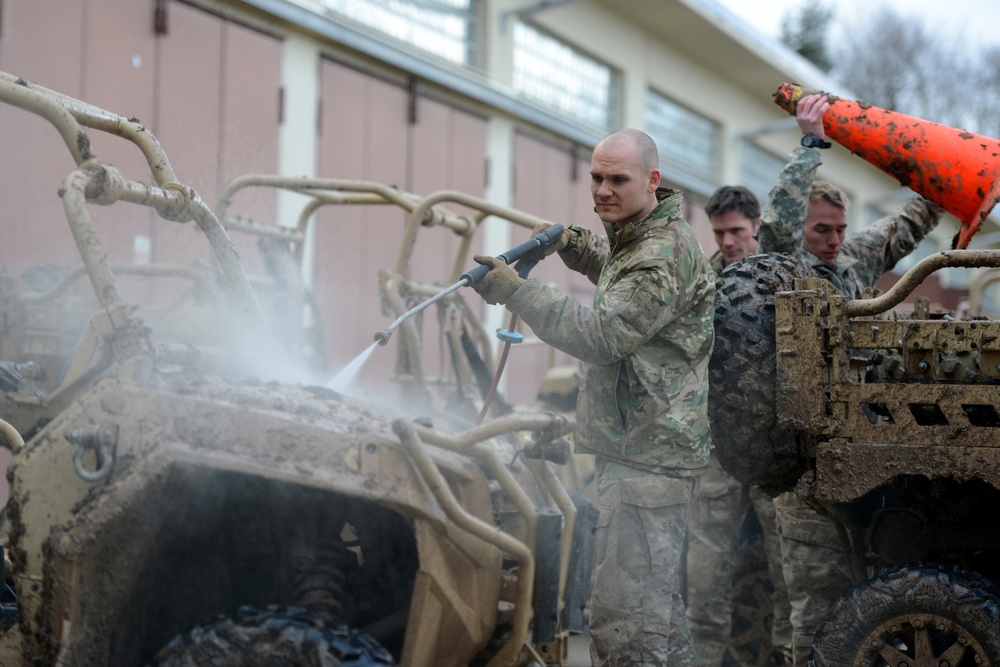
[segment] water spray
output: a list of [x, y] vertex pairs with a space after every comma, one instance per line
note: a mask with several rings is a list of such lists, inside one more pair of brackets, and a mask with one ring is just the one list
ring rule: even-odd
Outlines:
[[[418, 313], [462, 287], [476, 284], [492, 269], [487, 265], [480, 265], [461, 276], [460, 280], [437, 294], [399, 316], [390, 326], [375, 333], [374, 340], [380, 345], [386, 345], [393, 331], [405, 320]], [[520, 245], [497, 256], [502, 261], [507, 264], [522, 260], [526, 261], [537, 253], [539, 260], [544, 256], [543, 251], [557, 241], [564, 232], [564, 226], [555, 224]]]

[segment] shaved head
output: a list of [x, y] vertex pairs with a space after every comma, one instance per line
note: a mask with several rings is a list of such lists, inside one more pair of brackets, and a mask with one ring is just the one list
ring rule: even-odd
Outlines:
[[660, 181], [656, 144], [647, 134], [635, 129], [620, 129], [606, 136], [598, 143], [593, 152], [591, 162], [591, 188], [596, 210], [603, 222], [616, 225], [621, 229], [630, 223], [640, 220], [650, 213], [658, 204], [655, 193]]
[[638, 166], [644, 171], [650, 171], [657, 168], [659, 163], [656, 143], [645, 133], [635, 128], [623, 128], [610, 133], [599, 142], [597, 148], [620, 148], [628, 145], [635, 149]]

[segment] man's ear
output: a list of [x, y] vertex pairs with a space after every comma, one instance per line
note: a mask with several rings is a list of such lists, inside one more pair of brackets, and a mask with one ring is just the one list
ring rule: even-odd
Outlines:
[[651, 193], [656, 191], [660, 184], [661, 179], [661, 175], [659, 169], [654, 169], [650, 171], [649, 186], [649, 192]]

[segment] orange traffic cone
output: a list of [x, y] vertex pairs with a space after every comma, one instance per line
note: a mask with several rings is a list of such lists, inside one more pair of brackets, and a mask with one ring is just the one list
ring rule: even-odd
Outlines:
[[[829, 137], [960, 219], [963, 225], [953, 242], [953, 248], [965, 248], [984, 220], [1000, 199], [1000, 141], [973, 133], [827, 94], [830, 106], [823, 120], [825, 132]], [[777, 104], [794, 115], [798, 99], [818, 91], [807, 91], [795, 84], [783, 83], [774, 95]]]

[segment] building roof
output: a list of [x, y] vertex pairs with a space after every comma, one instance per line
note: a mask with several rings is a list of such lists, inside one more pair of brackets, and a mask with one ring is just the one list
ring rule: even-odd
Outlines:
[[802, 86], [849, 98], [855, 97], [852, 93], [810, 62], [781, 43], [762, 34], [715, 0], [599, 0], [595, 4], [604, 6], [607, 10], [661, 37], [667, 43], [697, 60], [699, 64], [753, 95], [759, 95], [762, 90], [773, 90], [782, 82], [789, 79]]

